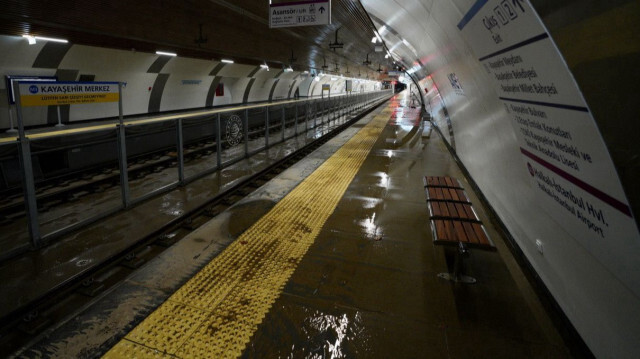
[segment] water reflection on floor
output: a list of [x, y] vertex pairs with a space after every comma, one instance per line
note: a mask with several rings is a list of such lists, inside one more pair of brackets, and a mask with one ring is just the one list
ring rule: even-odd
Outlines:
[[[548, 317], [542, 317], [538, 301], [519, 290], [528, 283], [518, 283], [501, 257], [511, 255], [504, 246], [501, 253], [474, 251], [468, 261], [468, 273], [479, 280], [472, 286], [452, 283], [438, 278], [437, 273], [448, 270], [443, 248], [433, 246], [422, 179], [426, 175], [449, 175], [463, 179], [464, 177], [437, 135], [424, 136], [420, 117], [404, 103], [405, 107], [398, 107], [361, 169], [258, 330], [243, 354], [244, 358], [510, 358], [518, 357], [557, 358], [568, 357], [568, 353]], [[497, 232], [490, 227], [490, 234], [495, 241], [500, 240]], [[481, 210], [481, 217], [488, 223], [485, 212]], [[475, 204], [480, 201], [471, 193]]]

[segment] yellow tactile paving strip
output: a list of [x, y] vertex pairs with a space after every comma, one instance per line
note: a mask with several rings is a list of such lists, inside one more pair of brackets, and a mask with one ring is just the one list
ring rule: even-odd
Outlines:
[[201, 270], [148, 317], [105, 354], [104, 358], [151, 358], [176, 357], [183, 358], [202, 357], [221, 358], [240, 356], [251, 337], [281, 292], [289, 278], [335, 208], [364, 161], [393, 112], [389, 106], [371, 121], [312, 174], [302, 182], [265, 215]]

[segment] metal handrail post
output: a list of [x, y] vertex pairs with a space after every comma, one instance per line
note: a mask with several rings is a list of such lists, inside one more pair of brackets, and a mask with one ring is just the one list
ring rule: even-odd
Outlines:
[[21, 96], [18, 82], [18, 86], [15, 88], [16, 98], [16, 102], [18, 129], [19, 134], [18, 139], [21, 158], [20, 162], [23, 173], [23, 180], [25, 203], [28, 216], [27, 221], [28, 228], [31, 240], [31, 246], [35, 249], [39, 248], [42, 244], [41, 239], [38, 218], [37, 203], [35, 189], [35, 183], [32, 164], [29, 140], [26, 138], [22, 116]]
[[221, 169], [222, 167], [222, 163], [221, 154], [222, 150], [221, 135], [221, 117], [220, 113], [218, 113], [216, 121], [216, 149], [217, 165], [217, 169]]
[[243, 135], [244, 141], [245, 157], [246, 159], [249, 155], [248, 140], [248, 130], [249, 128], [248, 123], [249, 117], [248, 113], [248, 109], [245, 109], [245, 114], [243, 123], [244, 137]]
[[331, 105], [331, 111], [330, 109], [331, 117], [328, 121], [329, 125], [330, 125], [331, 120], [333, 120], [335, 124], [335, 118], [336, 106], [335, 99], [334, 101]]
[[269, 149], [269, 107], [265, 107], [265, 147]]
[[281, 129], [281, 142], [284, 142], [285, 138], [285, 133], [286, 115], [286, 110], [285, 105], [283, 105], [282, 110]]
[[122, 94], [122, 83], [119, 83], [119, 112], [118, 139], [118, 148], [119, 168], [120, 174], [121, 194], [122, 202], [125, 209], [131, 204], [129, 185], [127, 167], [128, 169], [127, 159], [125, 128], [123, 121], [122, 100], [121, 92]]
[[319, 109], [317, 108], [321, 108], [321, 106], [317, 106], [318, 105], [318, 101], [320, 101], [320, 105], [322, 104], [322, 102], [321, 100], [317, 100], [315, 105], [314, 108], [313, 125], [314, 130], [316, 129], [317, 125], [317, 119], [318, 113], [323, 114], [317, 110]]
[[295, 106], [294, 115], [295, 116], [294, 123], [295, 129], [294, 127], [294, 132], [297, 137], [298, 133], [298, 106], [297, 102], [293, 105]]
[[128, 178], [127, 165], [126, 139], [125, 134], [125, 127], [122, 123], [117, 126], [118, 152], [118, 156], [120, 176], [121, 196], [123, 207], [125, 208], [129, 207], [130, 203], [130, 195]]
[[184, 184], [184, 148], [183, 125], [183, 119], [179, 118], [176, 122], [177, 136], [177, 146], [178, 168], [178, 176], [179, 184], [182, 185]]
[[28, 215], [28, 226], [32, 247], [35, 249], [39, 248], [41, 244], [41, 238], [39, 228], [37, 204], [35, 189], [35, 183], [33, 171], [33, 166], [31, 156], [29, 138], [24, 137], [19, 139], [21, 159], [20, 163], [23, 171], [23, 183], [25, 190], [25, 202]]
[[306, 102], [305, 107], [306, 105], [305, 112], [305, 133], [309, 130], [308, 125], [309, 117], [310, 107], [313, 100], [311, 101]]

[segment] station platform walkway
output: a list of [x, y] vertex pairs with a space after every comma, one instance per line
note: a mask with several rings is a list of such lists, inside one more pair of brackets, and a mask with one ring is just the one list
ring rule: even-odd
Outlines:
[[[310, 155], [157, 257], [115, 289], [103, 295], [98, 301], [20, 354], [54, 357], [159, 358], [285, 357], [338, 358], [564, 358], [570, 355], [554, 325], [474, 192], [436, 131], [432, 131], [401, 93]], [[452, 264], [443, 246], [434, 245], [424, 181], [425, 176], [447, 176], [458, 179], [497, 250], [493, 251], [470, 250], [465, 273], [478, 281], [474, 284], [457, 283], [438, 277], [438, 273], [451, 271]]]

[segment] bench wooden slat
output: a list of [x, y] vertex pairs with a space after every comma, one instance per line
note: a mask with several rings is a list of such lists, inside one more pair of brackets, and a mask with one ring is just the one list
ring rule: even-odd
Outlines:
[[473, 223], [472, 225], [477, 236], [479, 240], [479, 243], [485, 245], [493, 247], [493, 243], [491, 242], [481, 224], [477, 223]]
[[431, 222], [434, 239], [434, 243], [446, 245], [457, 245], [459, 241], [471, 247], [491, 250], [495, 250], [495, 247], [487, 235], [481, 223], [477, 223], [457, 220], [437, 219], [432, 219]]
[[453, 179], [449, 177], [444, 177], [445, 182], [448, 187], [459, 187], [457, 186], [453, 183]]
[[467, 214], [466, 210], [464, 208], [464, 204], [462, 203], [452, 203], [452, 204], [454, 207], [458, 216], [458, 218], [465, 219], [470, 219]]
[[464, 222], [463, 225], [471, 241], [475, 243], [480, 243], [480, 241], [477, 237], [471, 223], [469, 222]]
[[446, 234], [444, 221], [433, 221], [432, 223], [436, 224], [435, 225], [435, 239], [436, 241], [445, 240], [449, 240]]
[[459, 199], [459, 201], [464, 202], [470, 203], [470, 201], [467, 196], [463, 189], [455, 189], [456, 193]]
[[457, 240], [462, 242], [471, 243], [470, 237], [468, 236], [467, 235], [465, 231], [463, 226], [463, 222], [459, 221], [450, 221], [453, 225]]
[[462, 189], [463, 188], [460, 183], [458, 179], [452, 177], [446, 176], [425, 176], [423, 179], [423, 183], [425, 187], [441, 187], [454, 188], [458, 188]]
[[458, 195], [455, 189], [451, 189], [447, 188], [442, 191], [446, 193], [445, 196], [449, 196], [447, 197], [454, 201], [459, 201]]
[[467, 205], [469, 206], [463, 206], [467, 214], [467, 218], [471, 219], [478, 220], [478, 216], [477, 215], [473, 209], [471, 205]]
[[454, 202], [446, 202], [446, 206], [448, 209], [451, 218], [460, 218], [460, 215], [457, 210]]
[[446, 205], [446, 202], [442, 202], [438, 201], [439, 202], [431, 202], [430, 204], [436, 208], [438, 209], [436, 216], [443, 217], [451, 217], [451, 214], [450, 214]]
[[471, 203], [463, 189], [455, 189], [440, 187], [427, 187], [426, 190], [427, 198], [430, 200], [451, 201], [458, 202]]
[[462, 220], [476, 222], [480, 222], [480, 221], [470, 203], [457, 202], [437, 200], [429, 199], [427, 203], [430, 215], [433, 219], [443, 219]]

